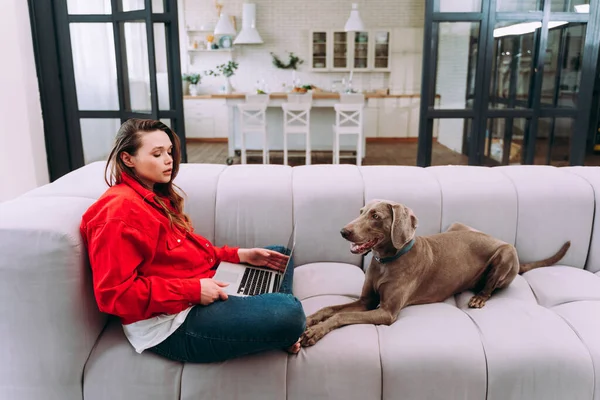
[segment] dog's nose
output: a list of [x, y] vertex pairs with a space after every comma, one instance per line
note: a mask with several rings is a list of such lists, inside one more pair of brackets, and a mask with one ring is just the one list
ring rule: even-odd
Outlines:
[[344, 228], [342, 228], [340, 232], [342, 237], [346, 239], [348, 239], [351, 233], [348, 229]]

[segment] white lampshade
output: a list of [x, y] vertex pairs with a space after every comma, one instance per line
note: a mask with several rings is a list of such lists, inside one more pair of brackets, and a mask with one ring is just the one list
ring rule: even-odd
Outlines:
[[226, 13], [221, 13], [218, 21], [215, 28], [214, 33], [216, 35], [230, 35], [234, 36], [236, 33], [236, 31], [231, 23], [229, 15]]
[[363, 22], [359, 15], [358, 8], [358, 4], [353, 2], [351, 12], [344, 29], [347, 32], [354, 32], [365, 31], [365, 27]]
[[252, 3], [243, 3], [242, 24], [242, 30], [235, 39], [234, 44], [262, 44], [263, 41], [259, 33], [256, 28], [256, 5]]

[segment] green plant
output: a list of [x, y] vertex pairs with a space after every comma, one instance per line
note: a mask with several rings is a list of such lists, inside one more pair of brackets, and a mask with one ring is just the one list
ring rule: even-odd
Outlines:
[[289, 53], [289, 60], [287, 64], [285, 64], [278, 58], [279, 57], [272, 52], [270, 53], [273, 59], [273, 65], [279, 69], [292, 69], [297, 70], [298, 66], [302, 64], [304, 61], [297, 56], [292, 52]]
[[201, 75], [196, 73], [191, 73], [193, 74], [183, 74], [182, 79], [191, 83], [192, 84], [196, 84], [200, 83], [201, 79]]
[[234, 75], [239, 65], [236, 61], [229, 61], [228, 63], [219, 65], [213, 70], [209, 70], [204, 73], [208, 76], [213, 76], [217, 77], [222, 75], [228, 78]]

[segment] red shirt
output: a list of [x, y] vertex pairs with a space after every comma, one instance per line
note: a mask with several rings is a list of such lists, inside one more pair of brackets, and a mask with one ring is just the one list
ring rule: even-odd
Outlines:
[[175, 314], [194, 304], [199, 304], [201, 294], [200, 279], [213, 277], [220, 261], [240, 263], [236, 247], [215, 247], [206, 239], [192, 232], [187, 233], [170, 224], [169, 220], [155, 200], [155, 194], [124, 173], [123, 182], [108, 189], [83, 215], [80, 229], [84, 243], [87, 247], [92, 271], [94, 292], [100, 311], [119, 316], [124, 325], [162, 314]]

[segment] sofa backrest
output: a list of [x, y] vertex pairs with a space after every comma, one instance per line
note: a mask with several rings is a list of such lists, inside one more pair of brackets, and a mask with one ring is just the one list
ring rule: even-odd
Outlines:
[[[340, 228], [357, 216], [360, 208], [370, 199], [386, 199], [406, 204], [414, 210], [419, 220], [418, 235], [427, 235], [444, 231], [454, 222], [462, 222], [515, 245], [523, 262], [545, 258], [557, 251], [567, 239], [573, 243], [562, 264], [600, 272], [600, 232], [591, 228], [599, 223], [594, 209], [600, 195], [600, 167], [509, 166], [505, 167], [440, 166], [425, 168], [402, 166], [313, 165], [293, 168], [279, 165], [247, 165], [183, 164], [175, 181], [186, 193], [185, 210], [190, 216], [197, 232], [216, 244], [247, 247], [285, 244], [295, 220], [297, 230], [296, 265], [321, 261], [344, 262], [362, 266], [363, 258], [350, 253], [348, 244], [339, 234]], [[34, 190], [21, 197], [78, 197], [95, 200], [108, 188], [103, 180], [104, 162], [96, 162], [71, 173], [53, 183]]]

